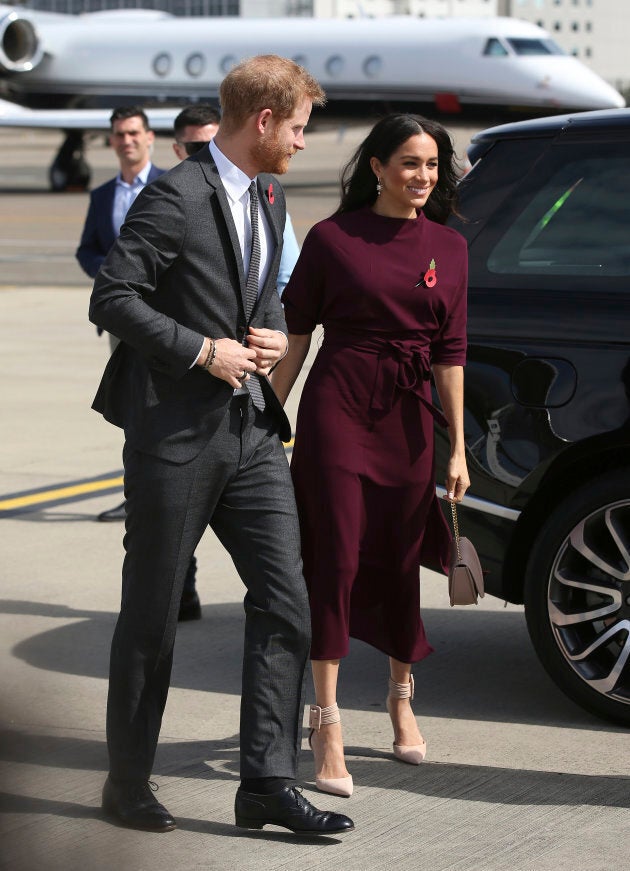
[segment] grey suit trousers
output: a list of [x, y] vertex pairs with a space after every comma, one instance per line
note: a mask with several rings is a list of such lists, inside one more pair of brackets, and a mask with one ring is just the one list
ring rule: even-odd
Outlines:
[[245, 625], [240, 734], [241, 750], [241, 777], [295, 777], [301, 732], [303, 676], [310, 645], [310, 615], [300, 556], [299, 529], [290, 473], [284, 450], [271, 421], [254, 408], [248, 395], [230, 400], [221, 423], [200, 454], [188, 463], [177, 464], [125, 447], [124, 457], [127, 512], [121, 610], [112, 642], [107, 720], [107, 735], [111, 775], [115, 780], [132, 782], [150, 779], [169, 685], [180, 598], [188, 564], [208, 523], [230, 554], [247, 591], [244, 599]]

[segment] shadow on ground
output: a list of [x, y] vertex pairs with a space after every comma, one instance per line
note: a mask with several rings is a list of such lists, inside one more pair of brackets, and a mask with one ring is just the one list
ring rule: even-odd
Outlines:
[[[423, 716], [562, 726], [615, 731], [616, 727], [598, 720], [567, 700], [545, 674], [532, 649], [522, 612], [487, 611], [481, 607], [472, 609], [427, 608], [424, 612], [425, 625], [436, 652], [414, 668], [418, 696], [422, 698]], [[33, 635], [14, 646], [12, 654], [35, 668], [107, 680], [109, 645], [117, 615], [36, 602], [0, 600], [0, 613], [59, 619], [61, 625]], [[239, 694], [244, 619], [241, 603], [204, 605], [203, 620], [179, 625], [171, 686], [178, 688], [227, 694]], [[340, 695], [345, 709], [383, 711], [388, 664], [385, 656], [365, 644], [353, 641], [349, 657], [343, 663], [340, 679]]]

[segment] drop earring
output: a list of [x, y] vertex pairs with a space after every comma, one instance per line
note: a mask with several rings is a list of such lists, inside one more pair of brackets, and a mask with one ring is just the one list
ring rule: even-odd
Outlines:
[[380, 178], [377, 178], [377, 182], [376, 187], [377, 197], [380, 196], [382, 190], [382, 186]]

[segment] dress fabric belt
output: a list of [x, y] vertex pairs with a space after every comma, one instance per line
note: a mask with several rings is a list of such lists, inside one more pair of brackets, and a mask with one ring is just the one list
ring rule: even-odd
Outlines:
[[424, 383], [431, 379], [430, 348], [415, 337], [395, 337], [373, 335], [367, 336], [325, 331], [325, 346], [329, 348], [341, 347], [354, 348], [362, 352], [378, 355], [376, 376], [371, 399], [371, 410], [385, 414], [391, 410], [400, 392], [412, 392], [431, 414], [440, 426], [448, 428], [448, 422], [443, 413], [424, 395], [426, 389]]

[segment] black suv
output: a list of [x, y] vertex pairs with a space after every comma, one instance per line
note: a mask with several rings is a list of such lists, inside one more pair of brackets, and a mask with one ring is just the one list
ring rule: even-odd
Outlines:
[[[524, 603], [528, 629], [539, 658], [557, 685], [573, 700], [596, 715], [630, 725], [630, 109], [582, 113], [507, 124], [476, 134], [467, 153], [473, 167], [460, 183], [462, 219], [450, 222], [469, 243], [469, 347], [465, 394], [465, 427], [471, 487], [460, 511], [460, 530], [477, 545], [490, 594], [515, 603]], [[443, 432], [437, 431], [437, 461], [442, 480], [448, 445]]]

